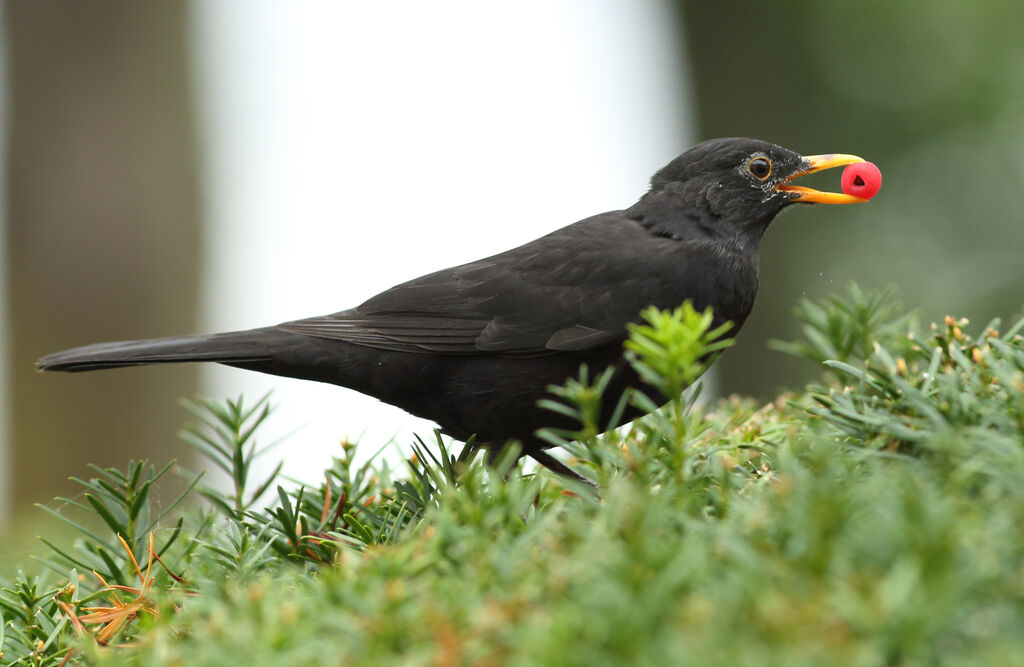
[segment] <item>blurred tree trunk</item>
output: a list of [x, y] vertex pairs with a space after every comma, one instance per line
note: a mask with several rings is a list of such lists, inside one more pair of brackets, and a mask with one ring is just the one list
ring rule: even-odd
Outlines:
[[132, 371], [75, 375], [37, 374], [32, 365], [37, 356], [63, 348], [103, 340], [173, 334], [194, 330], [196, 315], [198, 232], [197, 158], [186, 43], [187, 3], [98, 0], [77, 3], [30, 0], [5, 1], [10, 76], [7, 237], [5, 242], [9, 309], [12, 455], [15, 509], [69, 490], [68, 475], [89, 475], [85, 463], [122, 466], [131, 458], [149, 457], [160, 463], [183, 453], [174, 435], [182, 417], [174, 399], [194, 391], [197, 377], [191, 367], [168, 368], [149, 374]]

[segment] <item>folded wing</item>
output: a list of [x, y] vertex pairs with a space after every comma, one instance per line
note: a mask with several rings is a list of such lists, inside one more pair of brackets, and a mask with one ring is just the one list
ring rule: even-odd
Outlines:
[[[286, 331], [389, 350], [460, 355], [485, 354], [536, 355], [587, 350], [626, 338], [626, 323], [635, 320], [640, 310], [671, 290], [670, 277], [659, 269], [658, 256], [679, 248], [677, 244], [654, 237], [619, 211], [587, 219], [523, 246], [489, 258], [429, 274], [387, 290], [354, 309], [279, 325]], [[553, 235], [563, 236], [559, 243], [543, 243]]]

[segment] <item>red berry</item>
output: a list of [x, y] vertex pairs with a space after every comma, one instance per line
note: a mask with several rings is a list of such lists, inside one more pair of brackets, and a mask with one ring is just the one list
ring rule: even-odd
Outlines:
[[881, 173], [877, 166], [870, 162], [858, 162], [848, 165], [844, 170], [841, 180], [842, 191], [846, 194], [866, 199], [870, 199], [876, 195], [880, 188], [882, 180]]

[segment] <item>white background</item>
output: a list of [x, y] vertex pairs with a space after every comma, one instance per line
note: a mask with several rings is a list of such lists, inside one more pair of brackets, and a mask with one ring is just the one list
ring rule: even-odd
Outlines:
[[[684, 103], [687, 87], [667, 3], [606, 1], [488, 3], [472, 2], [289, 2], [221, 0], [196, 4], [195, 60], [205, 149], [209, 232], [203, 328], [210, 331], [248, 328], [345, 309], [403, 280], [506, 249], [592, 214], [629, 206], [644, 192], [650, 175], [688, 145], [689, 111]], [[286, 472], [307, 481], [328, 463], [343, 436], [363, 441], [365, 453], [392, 439], [406, 445], [414, 432], [429, 438], [432, 426], [375, 400], [341, 388], [212, 366], [207, 369], [205, 391], [212, 396], [259, 396], [271, 388], [278, 407], [270, 429], [277, 435], [299, 428], [270, 459], [286, 458]]]
[[[630, 206], [645, 190], [650, 175], [690, 144], [687, 77], [676, 40], [677, 19], [663, 0], [594, 0], [482, 2], [216, 0], [193, 2], [193, 60], [201, 130], [207, 254], [203, 266], [202, 330], [212, 331], [243, 329], [342, 310], [408, 278], [507, 249], [594, 213]], [[314, 482], [344, 437], [363, 440], [365, 453], [390, 440], [407, 445], [413, 431], [429, 438], [432, 426], [375, 400], [341, 388], [211, 366], [206, 369], [204, 392], [211, 397], [258, 397], [271, 389], [278, 409], [270, 424], [269, 439], [298, 429], [266, 462], [286, 458], [286, 474]], [[3, 464], [3, 415], [0, 409], [0, 474], [9, 468]]]

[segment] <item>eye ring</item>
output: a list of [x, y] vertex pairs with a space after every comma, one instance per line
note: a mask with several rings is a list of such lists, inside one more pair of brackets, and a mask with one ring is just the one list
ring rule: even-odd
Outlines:
[[770, 160], [762, 155], [751, 159], [747, 162], [746, 167], [747, 171], [756, 178], [763, 181], [769, 178], [772, 172], [772, 164]]

